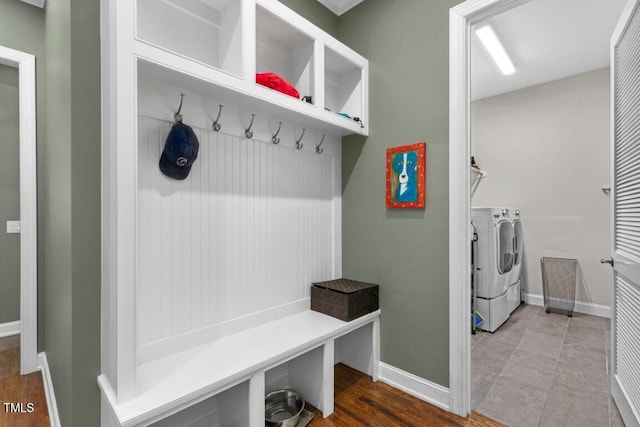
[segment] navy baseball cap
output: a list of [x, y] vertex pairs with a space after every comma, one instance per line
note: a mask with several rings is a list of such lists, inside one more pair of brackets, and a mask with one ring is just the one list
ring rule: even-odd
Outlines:
[[199, 142], [194, 132], [190, 126], [186, 125], [181, 122], [178, 122], [173, 125], [169, 134], [166, 139], [163, 152], [159, 162], [159, 166], [162, 173], [171, 178], [179, 180], [184, 180], [188, 175], [194, 162], [197, 158], [199, 149]]

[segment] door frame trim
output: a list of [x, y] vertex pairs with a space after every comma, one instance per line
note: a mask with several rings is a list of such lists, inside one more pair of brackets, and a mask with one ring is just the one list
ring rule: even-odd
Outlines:
[[18, 69], [19, 81], [19, 112], [20, 176], [20, 304], [21, 337], [20, 342], [20, 371], [22, 375], [38, 370], [37, 345], [37, 177], [36, 146], [36, 87], [35, 56], [27, 53], [0, 46], [0, 64], [10, 66]]
[[631, 20], [632, 16], [640, 5], [640, 0], [628, 0], [611, 38], [610, 50], [611, 88], [611, 127], [610, 134], [611, 148], [610, 165], [612, 191], [610, 196], [611, 200], [611, 255], [616, 263], [612, 275], [613, 282], [611, 300], [611, 327], [610, 352], [611, 356], [610, 371], [610, 393], [624, 422], [628, 425], [636, 425], [640, 416], [629, 403], [630, 398], [628, 393], [619, 379], [615, 365], [617, 359], [615, 333], [617, 327], [616, 290], [616, 270], [619, 262], [624, 260], [616, 259], [615, 236], [615, 181], [615, 125], [616, 121], [615, 110], [616, 106], [615, 99], [615, 74], [616, 70], [615, 51]]
[[470, 411], [470, 334], [471, 330], [470, 293], [470, 243], [471, 239], [470, 226], [470, 49], [471, 26], [526, 3], [532, 0], [468, 0], [450, 9], [449, 20], [449, 67], [449, 207], [449, 371], [450, 411], [461, 416], [467, 416]]

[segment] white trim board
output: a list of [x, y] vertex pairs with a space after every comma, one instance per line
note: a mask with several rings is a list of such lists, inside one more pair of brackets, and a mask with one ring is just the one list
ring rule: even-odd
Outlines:
[[[611, 318], [611, 307], [609, 306], [599, 304], [577, 301], [576, 300], [574, 312], [607, 318]], [[544, 306], [544, 299], [542, 295], [532, 294], [528, 294], [523, 292], [522, 296], [526, 304], [538, 306]]]
[[21, 330], [21, 323], [19, 320], [17, 321], [8, 322], [0, 324], [0, 338], [16, 335], [20, 334]]
[[60, 422], [54, 390], [53, 384], [46, 355], [47, 354], [43, 352], [38, 354], [38, 369], [42, 372], [43, 384], [45, 393], [49, 416], [51, 427], [60, 427], [61, 423]]
[[379, 366], [379, 380], [395, 388], [445, 410], [450, 412], [450, 393], [448, 388], [442, 386], [387, 364], [380, 361]]

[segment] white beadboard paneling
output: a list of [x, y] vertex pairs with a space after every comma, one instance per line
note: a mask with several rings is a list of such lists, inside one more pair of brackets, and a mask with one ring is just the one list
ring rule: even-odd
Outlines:
[[[200, 142], [199, 156], [186, 180], [179, 181], [164, 177], [157, 165], [171, 123], [153, 118], [140, 116], [139, 123], [138, 267], [136, 311], [138, 346], [147, 345], [308, 297], [310, 282], [332, 278], [334, 271], [335, 211], [335, 157], [302, 150], [194, 127]], [[302, 141], [312, 145], [314, 140]]]

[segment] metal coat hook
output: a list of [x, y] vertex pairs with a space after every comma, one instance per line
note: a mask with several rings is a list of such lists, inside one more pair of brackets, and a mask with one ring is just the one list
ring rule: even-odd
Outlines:
[[220, 131], [221, 127], [221, 125], [219, 121], [221, 114], [221, 113], [223, 106], [224, 105], [220, 104], [218, 114], [212, 125], [212, 129], [217, 132]]
[[255, 115], [256, 114], [251, 114], [251, 121], [248, 128], [245, 130], [245, 134], [246, 138], [250, 139], [253, 137], [253, 133], [251, 130], [254, 121]]
[[316, 153], [321, 154], [323, 152], [323, 148], [321, 148], [321, 146], [323, 143], [325, 138], [325, 134], [323, 134], [322, 137], [321, 141], [316, 147]]
[[277, 137], [281, 129], [282, 122], [279, 122], [279, 126], [277, 130], [273, 136], [272, 137], [272, 143], [275, 144], [279, 144], [280, 140], [281, 139]]
[[175, 113], [174, 114], [174, 121], [175, 123], [182, 122], [182, 115], [180, 114], [183, 103], [183, 100], [185, 95], [182, 93], [180, 93], [180, 98], [181, 96], [179, 107], [177, 112]]
[[301, 136], [296, 140], [295, 144], [297, 149], [299, 150], [303, 148], [303, 143], [302, 145], [301, 141], [303, 138], [305, 131], [305, 130], [303, 127]]

